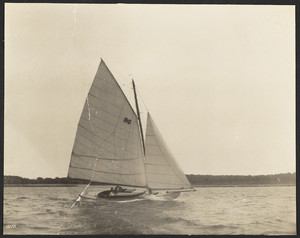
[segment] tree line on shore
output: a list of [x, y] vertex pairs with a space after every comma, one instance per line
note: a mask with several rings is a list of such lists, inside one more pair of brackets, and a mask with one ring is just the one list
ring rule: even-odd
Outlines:
[[[290, 185], [296, 185], [296, 173], [280, 173], [282, 174], [262, 175], [250, 175], [246, 176], [242, 175], [196, 175], [192, 174], [186, 175], [191, 184], [194, 185], [212, 186], [217, 185], [256, 185], [260, 184]], [[38, 177], [37, 179], [33, 179], [23, 178], [19, 176], [4, 176], [4, 185], [7, 184], [86, 184], [87, 182], [86, 180], [74, 179], [64, 177], [62, 178], [57, 177], [55, 178], [46, 178]], [[95, 185], [102, 183], [92, 182]]]
[[296, 183], [296, 173], [280, 173], [282, 174], [262, 175], [250, 175], [246, 176], [238, 175], [196, 175], [190, 174], [192, 175], [186, 175], [191, 184], [196, 185], [241, 185], [239, 184], [248, 185], [268, 184], [289, 185], [295, 185]]

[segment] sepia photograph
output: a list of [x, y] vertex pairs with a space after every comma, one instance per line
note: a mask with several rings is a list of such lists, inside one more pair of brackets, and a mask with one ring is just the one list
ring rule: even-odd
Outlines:
[[295, 5], [197, 4], [82, 4], [44, 3], [4, 3], [4, 161], [3, 194], [3, 235], [297, 235], [296, 210], [296, 60]]

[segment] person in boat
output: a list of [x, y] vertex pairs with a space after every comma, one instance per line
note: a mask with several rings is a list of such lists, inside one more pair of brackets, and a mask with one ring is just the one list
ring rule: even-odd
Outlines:
[[116, 194], [117, 193], [119, 192], [123, 192], [126, 190], [124, 189], [118, 185], [117, 185], [114, 190]]

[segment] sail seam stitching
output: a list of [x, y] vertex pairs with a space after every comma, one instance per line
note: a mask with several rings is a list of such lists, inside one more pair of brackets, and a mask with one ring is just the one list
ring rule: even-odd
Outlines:
[[[121, 140], [124, 140], [126, 138], [122, 138], [114, 134], [114, 136]], [[81, 125], [78, 126], [80, 127], [88, 131], [89, 131], [87, 128]], [[108, 138], [104, 138], [97, 136], [95, 136], [102, 140], [106, 140]], [[110, 133], [104, 130], [102, 131], [106, 132], [108, 135], [109, 133], [108, 137], [110, 134]], [[102, 130], [100, 127], [99, 130]], [[97, 131], [97, 128], [96, 129]]]
[[[115, 126], [114, 125], [106, 121], [95, 116], [96, 118], [111, 125], [111, 126]], [[98, 127], [100, 129], [108, 133], [111, 133], [109, 132], [108, 131], [103, 129], [104, 128]], [[127, 131], [121, 127], [117, 127], [118, 129], [122, 129], [120, 130]], [[83, 117], [80, 118], [83, 119], [86, 121], [89, 120]], [[136, 134], [135, 132], [134, 134]], [[96, 128], [97, 130], [97, 127]]]
[[[83, 168], [75, 166], [73, 166], [71, 165], [72, 168], [80, 169], [85, 170], [93, 170], [95, 172], [109, 174], [119, 174], [121, 173], [107, 172], [98, 170], [94, 170], [89, 168]], [[142, 172], [140, 173], [129, 173], [131, 174], [127, 173], [128, 174], [123, 173], [120, 175], [132, 175], [143, 174]]]
[[[99, 160], [111, 160], [126, 161], [139, 159], [142, 157], [138, 157], [127, 159], [118, 159], [108, 158], [98, 157]], [[95, 156], [84, 155], [73, 153], [74, 156], [79, 157], [84, 157], [95, 158]]]

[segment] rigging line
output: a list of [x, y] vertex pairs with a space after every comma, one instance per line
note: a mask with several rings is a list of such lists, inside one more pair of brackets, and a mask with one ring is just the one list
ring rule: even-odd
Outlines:
[[58, 232], [57, 231], [57, 235], [59, 235], [65, 222], [65, 221], [71, 210], [75, 205], [78, 201], [82, 206], [81, 201], [81, 196], [84, 195], [87, 189], [90, 185], [93, 179], [95, 172], [96, 167], [97, 165], [98, 159], [96, 156], [95, 161], [92, 177], [90, 181], [86, 186], [83, 191], [79, 194], [79, 196], [73, 203], [66, 214], [64, 218], [64, 222], [62, 223]]
[[[81, 196], [84, 195], [87, 189], [90, 185], [94, 177], [95, 171], [97, 165], [98, 159], [98, 157], [95, 157], [95, 161], [93, 171], [90, 182], [88, 183], [84, 189], [79, 195], [79, 196], [71, 206], [68, 211], [64, 218], [64, 222], [62, 223], [58, 232], [57, 235], [60, 233], [64, 223], [65, 223], [66, 218], [69, 214], [71, 210], [75, 205], [78, 201], [82, 206], [81, 201]], [[86, 103], [87, 101], [88, 111], [88, 117], [89, 115], [88, 121], [90, 125], [93, 132], [94, 139], [95, 141], [95, 133], [94, 128], [91, 122], [91, 112], [88, 97], [87, 95]]]
[[141, 117], [139, 108], [135, 84], [133, 79], [132, 78], [132, 83], [134, 94], [136, 109], [137, 113], [136, 111], [138, 117], [137, 118], [137, 123], [139, 127], [138, 127], [139, 129], [142, 148], [143, 162], [142, 160], [144, 171], [144, 176], [147, 190], [149, 188], [147, 180], [146, 170], [145, 161], [146, 159], [145, 154], [146, 156], [145, 148], [145, 144], [143, 130]]
[[[96, 168], [97, 167], [97, 163], [99, 159], [98, 157], [95, 157], [95, 161], [93, 170], [90, 182], [89, 182], [79, 196], [71, 206], [68, 211], [65, 217], [64, 218], [65, 221], [68, 214], [69, 214], [71, 210], [75, 205], [78, 201], [81, 205], [81, 196], [85, 194], [86, 191], [90, 185], [94, 177]], [[91, 110], [89, 100], [89, 94], [88, 92], [86, 100], [88, 112], [88, 122], [92, 130], [93, 136], [95, 141], [95, 128], [94, 128], [91, 114]], [[120, 111], [118, 118], [117, 123], [114, 128], [113, 132], [109, 135], [108, 135], [106, 139], [101, 142], [98, 146], [101, 150], [102, 149], [101, 147], [103, 144], [105, 142], [115, 133], [117, 126], [121, 117], [121, 114], [124, 109], [125, 102], [124, 102]], [[62, 223], [60, 229], [57, 234], [58, 236], [64, 224], [65, 223]], [[114, 148], [114, 153], [116, 157], [116, 155], [115, 147], [113, 144]], [[95, 144], [97, 147], [97, 143], [93, 143], [95, 147]], [[98, 155], [99, 157], [99, 153], [96, 151]], [[113, 140], [115, 143], [114, 139], [113, 137]]]
[[149, 111], [146, 105], [146, 104], [143, 99], [138, 89], [136, 90], [138, 93], [138, 94], [142, 101], [144, 106], [145, 106], [145, 107], [148, 113]]

